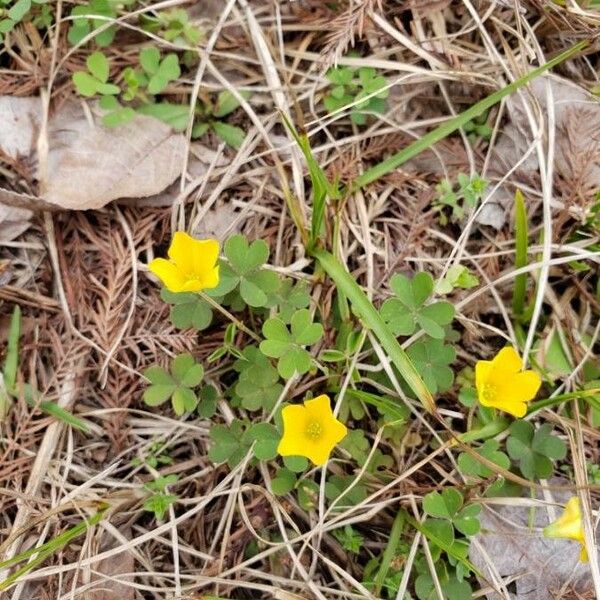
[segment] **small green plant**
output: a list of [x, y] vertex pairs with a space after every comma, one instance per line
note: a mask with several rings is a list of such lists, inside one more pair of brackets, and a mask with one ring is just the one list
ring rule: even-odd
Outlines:
[[164, 443], [159, 440], [155, 440], [148, 447], [144, 456], [142, 457], [136, 457], [130, 462], [134, 466], [139, 466], [146, 465], [154, 469], [155, 469], [161, 466], [169, 465], [173, 463], [173, 459], [162, 451], [165, 445]]
[[120, 93], [120, 89], [118, 86], [108, 82], [109, 74], [109, 62], [105, 55], [101, 52], [97, 51], [89, 55], [86, 60], [86, 64], [88, 71], [78, 71], [73, 74], [72, 79], [79, 94], [85, 97], [92, 97], [96, 95], [106, 96], [107, 95], [112, 96]]
[[462, 127], [467, 134], [468, 139], [473, 143], [478, 139], [489, 141], [491, 138], [493, 131], [492, 127], [489, 126], [488, 119], [489, 111], [483, 111], [480, 115], [469, 121]]
[[333, 531], [334, 537], [339, 541], [343, 548], [351, 553], [355, 554], [359, 553], [364, 543], [364, 537], [359, 533], [350, 525], [345, 525], [344, 527]]
[[506, 445], [507, 451], [511, 459], [517, 463], [522, 474], [526, 478], [531, 480], [548, 478], [553, 473], [554, 461], [564, 459], [566, 455], [566, 443], [560, 438], [552, 434], [552, 425], [544, 424], [536, 429], [533, 424], [527, 421], [520, 420], [514, 422], [510, 428], [510, 435], [507, 440]]
[[153, 481], [148, 483], [144, 486], [151, 494], [145, 501], [143, 506], [146, 511], [154, 513], [155, 518], [160, 521], [163, 519], [170, 506], [178, 500], [178, 496], [168, 492], [168, 487], [174, 485], [178, 480], [177, 475], [172, 474], [165, 476], [160, 476]]
[[440, 211], [440, 224], [445, 225], [448, 221], [448, 216], [441, 210], [445, 207], [451, 207], [450, 221], [457, 222], [464, 218], [467, 209], [474, 209], [484, 196], [488, 183], [476, 174], [471, 178], [463, 173], [459, 173], [457, 177], [458, 189], [448, 180], [441, 181], [436, 188], [438, 196], [434, 202], [434, 206]]
[[466, 267], [462, 265], [454, 265], [449, 268], [445, 276], [436, 284], [435, 291], [437, 294], [444, 295], [449, 294], [455, 289], [471, 289], [479, 284], [479, 279]]
[[151, 385], [145, 391], [143, 397], [145, 403], [149, 406], [158, 406], [170, 399], [175, 413], [180, 416], [187, 412], [192, 411], [197, 407], [199, 400], [194, 390], [200, 385], [204, 375], [204, 368], [196, 362], [191, 354], [179, 354], [171, 363], [170, 372], [158, 366], [148, 368], [144, 373]]
[[[133, 4], [137, 0], [90, 0], [88, 3], [79, 5], [72, 8], [70, 15], [70, 19], [71, 25], [68, 31], [67, 39], [71, 45], [76, 45], [80, 43], [89, 35], [96, 30], [104, 26], [111, 20], [116, 18], [120, 10], [124, 9]], [[116, 34], [116, 25], [111, 25], [91, 37], [97, 46], [102, 47], [108, 47], [112, 42]]]
[[3, 43], [3, 35], [12, 31], [17, 24], [26, 20], [31, 20], [35, 26], [39, 28], [51, 26], [53, 18], [51, 10], [47, 5], [48, 0], [0, 0], [0, 43]]
[[251, 449], [255, 458], [259, 460], [273, 460], [277, 455], [277, 448], [281, 435], [275, 426], [267, 423], [250, 424], [249, 422], [235, 419], [230, 426], [220, 425], [211, 426], [210, 435], [212, 444], [208, 455], [210, 460], [216, 463], [226, 462], [231, 467], [237, 465]]
[[419, 272], [411, 279], [401, 274], [394, 274], [390, 280], [390, 286], [396, 296], [385, 301], [381, 308], [381, 315], [395, 335], [407, 336], [413, 334], [417, 326], [424, 330], [429, 336], [438, 339], [443, 339], [445, 334], [444, 327], [452, 321], [455, 312], [452, 304], [443, 301], [428, 303], [434, 291], [434, 284], [432, 276], [425, 272]]
[[182, 9], [173, 9], [169, 11], [162, 11], [155, 15], [143, 14], [140, 20], [143, 29], [179, 46], [196, 46], [202, 38], [202, 33], [200, 29], [191, 23], [189, 16], [186, 10]]
[[481, 508], [480, 504], [469, 504], [465, 506], [463, 496], [455, 489], [451, 488], [447, 488], [439, 492], [432, 492], [426, 495], [423, 499], [423, 510], [430, 516], [438, 520], [451, 523], [456, 530], [466, 536], [472, 536], [479, 532], [480, 528], [480, 524], [478, 518]]
[[289, 379], [295, 374], [304, 374], [308, 372], [312, 363], [312, 357], [305, 347], [316, 343], [323, 336], [323, 326], [319, 323], [314, 323], [309, 310], [302, 309], [295, 312], [291, 319], [290, 328], [280, 319], [276, 317], [267, 320], [263, 326], [263, 334], [265, 338], [260, 344], [260, 351], [267, 356], [278, 359], [277, 370], [283, 379]]
[[[203, 103], [199, 103], [196, 109], [196, 122], [192, 131], [193, 138], [199, 138], [211, 130], [223, 141], [234, 148], [239, 148], [242, 144], [245, 138], [245, 133], [241, 128], [222, 121], [222, 119], [234, 112], [241, 105], [236, 97], [228, 90], [224, 90], [218, 94], [217, 100], [214, 104], [207, 102]], [[241, 91], [240, 95], [246, 99], [251, 95], [247, 92]]]
[[243, 357], [237, 360], [234, 366], [239, 375], [235, 390], [236, 395], [240, 398], [240, 403], [243, 408], [250, 411], [265, 410], [270, 411], [281, 394], [283, 387], [279, 382], [279, 374], [265, 355], [255, 346], [249, 346], [242, 351]]
[[220, 271], [221, 282], [218, 288], [220, 292], [228, 293], [235, 289], [239, 289], [239, 294], [245, 303], [252, 307], [266, 307], [269, 303], [269, 295], [276, 293], [279, 288], [279, 279], [276, 273], [263, 268], [269, 256], [269, 247], [263, 240], [256, 240], [249, 245], [244, 235], [236, 235], [229, 238], [224, 246], [224, 253], [228, 263], [221, 264]]
[[139, 61], [144, 73], [144, 78], [140, 84], [147, 88], [148, 94], [155, 95], [163, 92], [170, 82], [178, 79], [181, 74], [178, 56], [174, 53], [169, 53], [162, 59], [160, 52], [157, 48], [151, 47], [142, 50], [139, 55]]
[[448, 390], [452, 385], [454, 378], [454, 371], [448, 366], [456, 359], [456, 352], [453, 346], [443, 344], [442, 340], [426, 338], [411, 345], [407, 352], [408, 355], [415, 367], [421, 374], [425, 383], [432, 394]]
[[387, 81], [384, 76], [378, 74], [375, 68], [367, 67], [353, 68], [349, 67], [333, 67], [325, 75], [332, 85], [324, 100], [325, 107], [330, 114], [344, 108], [353, 103], [358, 103], [351, 108], [350, 117], [353, 122], [359, 125], [365, 125], [369, 114], [385, 114], [386, 104], [385, 100], [389, 94]]

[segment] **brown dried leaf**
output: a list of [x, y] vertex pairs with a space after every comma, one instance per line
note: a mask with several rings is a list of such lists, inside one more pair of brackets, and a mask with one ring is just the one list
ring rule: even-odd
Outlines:
[[80, 104], [64, 105], [59, 112], [51, 121], [49, 128], [49, 149], [47, 165], [40, 164], [41, 194], [45, 200], [62, 208], [80, 210], [97, 209], [118, 198], [151, 196], [161, 192], [180, 175], [187, 142], [182, 134], [173, 133], [169, 126], [153, 118], [139, 115], [131, 122], [113, 129], [108, 129], [97, 123], [90, 123]]
[[0, 154], [4, 153], [12, 158], [17, 158], [21, 156], [29, 156], [35, 144], [42, 114], [42, 106], [39, 98], [31, 97], [22, 97], [0, 96]]

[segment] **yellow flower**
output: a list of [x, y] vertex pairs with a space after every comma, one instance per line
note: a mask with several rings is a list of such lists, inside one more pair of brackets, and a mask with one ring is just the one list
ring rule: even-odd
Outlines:
[[169, 260], [162, 258], [154, 259], [148, 266], [151, 272], [157, 276], [170, 292], [196, 292], [217, 286], [219, 281], [219, 267], [217, 263], [219, 252], [219, 243], [215, 240], [196, 240], [184, 232], [178, 231], [174, 235], [168, 251]]
[[545, 537], [552, 538], [561, 538], [574, 540], [579, 542], [582, 546], [580, 554], [580, 559], [583, 563], [588, 561], [588, 555], [586, 550], [579, 498], [575, 496], [570, 498], [565, 507], [563, 514], [555, 521], [546, 527], [543, 531]]
[[479, 401], [483, 406], [496, 408], [509, 413], [516, 417], [523, 417], [527, 411], [527, 403], [535, 397], [541, 385], [541, 380], [538, 374], [531, 370], [521, 371], [522, 362], [516, 350], [511, 347], [505, 347], [490, 361], [477, 361], [475, 370], [477, 394]]
[[283, 436], [278, 446], [278, 453], [283, 456], [305, 456], [318, 466], [323, 465], [327, 460], [335, 445], [341, 441], [347, 434], [347, 427], [334, 417], [330, 405], [330, 401], [327, 395], [321, 395], [314, 399], [305, 401], [303, 405], [288, 405], [282, 411], [284, 430]]

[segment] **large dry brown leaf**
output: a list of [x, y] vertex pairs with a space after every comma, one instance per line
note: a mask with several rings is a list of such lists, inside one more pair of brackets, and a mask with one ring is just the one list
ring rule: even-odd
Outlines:
[[0, 152], [5, 154], [12, 158], [30, 155], [36, 140], [41, 119], [42, 109], [40, 98], [0, 96]]
[[[94, 105], [85, 105], [81, 102], [66, 102], [49, 117], [48, 127], [47, 154], [36, 157], [38, 168], [37, 174], [40, 200], [64, 209], [83, 210], [100, 208], [118, 198], [143, 198], [161, 193], [180, 175], [187, 146], [184, 135], [173, 132], [169, 126], [151, 117], [138, 115], [128, 124], [109, 129], [102, 126]], [[33, 158], [42, 119], [39, 98], [14, 98], [0, 96], [0, 152], [12, 158]]]
[[49, 128], [49, 149], [47, 167], [40, 161], [40, 171], [45, 173], [40, 182], [41, 195], [46, 201], [67, 209], [97, 209], [116, 199], [126, 197], [145, 197], [160, 193], [180, 175], [187, 142], [182, 134], [173, 133], [169, 126], [153, 118], [139, 115], [129, 123], [109, 130], [97, 122], [90, 123], [80, 104], [70, 104], [63, 107], [51, 121]]
[[[515, 600], [546, 600], [563, 597], [558, 593], [565, 585], [567, 590], [589, 591], [593, 586], [589, 565], [579, 562], [580, 545], [576, 542], [544, 538], [541, 531], [549, 522], [547, 509], [536, 507], [534, 528], [529, 528], [530, 508], [521, 506], [497, 506], [492, 508], [484, 508], [480, 516], [481, 532], [475, 536], [469, 552], [470, 559], [486, 578], [490, 580], [489, 560], [493, 564], [494, 570], [503, 578], [516, 578], [511, 598]], [[486, 595], [487, 600], [501, 600], [506, 597], [493, 591]], [[555, 501], [565, 503], [570, 494], [554, 493]], [[561, 509], [556, 509], [556, 516], [560, 515]], [[556, 484], [564, 484], [564, 481], [556, 480]], [[488, 558], [480, 550], [481, 546]]]

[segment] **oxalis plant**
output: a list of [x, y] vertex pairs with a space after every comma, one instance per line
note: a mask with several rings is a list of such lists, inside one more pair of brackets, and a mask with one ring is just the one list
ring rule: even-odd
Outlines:
[[[403, 578], [403, 563], [416, 532], [427, 538], [429, 553], [416, 552], [409, 590], [420, 600], [435, 598], [440, 583], [444, 598], [459, 600], [472, 597], [471, 576], [479, 573], [468, 557], [470, 540], [480, 529], [481, 500], [489, 496], [518, 494], [550, 475], [566, 454], [565, 444], [551, 427], [523, 420], [542, 408], [575, 399], [599, 409], [595, 389], [550, 397], [551, 387], [535, 368], [524, 369], [518, 347], [508, 346], [455, 374], [457, 334], [452, 328], [456, 310], [448, 295], [453, 288], [477, 285], [468, 272], [459, 270], [437, 284], [427, 272], [392, 274], [384, 301], [373, 303], [334, 252], [337, 227], [334, 221], [332, 241], [324, 238], [326, 208], [369, 184], [468, 122], [535, 77], [583, 49], [583, 42], [495, 93], [366, 172], [344, 188], [328, 179], [312, 154], [308, 139], [286, 122], [304, 154], [312, 184], [312, 216], [310, 226], [298, 220], [292, 194], [283, 190], [314, 271], [285, 275], [271, 265], [269, 244], [237, 234], [223, 241], [195, 239], [183, 231], [175, 232], [166, 256], [153, 259], [147, 268], [163, 286], [161, 296], [170, 304], [173, 326], [203, 331], [217, 321], [227, 323], [222, 341], [203, 362], [189, 352], [147, 369], [144, 400], [152, 410], [171, 412], [178, 418], [200, 418], [210, 430], [209, 459], [216, 465], [260, 470], [270, 494], [289, 497], [295, 506], [317, 515], [323, 509], [334, 514], [361, 503], [396, 476], [392, 445], [407, 440], [412, 411], [422, 410], [442, 428], [443, 442], [457, 454], [457, 464], [469, 493], [451, 484], [422, 495], [419, 520], [404, 506], [389, 507], [396, 512], [384, 550], [370, 549], [363, 555], [364, 537], [358, 525], [342, 525], [332, 535], [349, 553], [366, 557], [361, 583], [379, 597], [396, 598]], [[163, 521], [169, 511], [178, 511], [177, 478], [156, 475], [159, 459], [139, 462], [154, 474], [143, 490], [148, 517]], [[587, 560], [580, 505], [575, 495], [555, 523], [545, 530], [549, 538], [566, 537], [581, 545], [581, 560]], [[457, 382], [461, 401], [468, 413], [466, 431], [455, 432], [437, 410], [436, 397]], [[42, 559], [104, 516], [104, 508], [97, 516], [63, 535], [58, 543], [33, 549]], [[311, 284], [316, 281], [333, 286], [333, 310], [326, 310], [310, 298]], [[522, 278], [515, 281], [514, 320], [524, 323], [527, 313]], [[360, 353], [362, 365], [386, 366], [364, 378], [355, 362]], [[106, 86], [105, 70], [93, 63], [89, 74]], [[399, 403], [396, 382], [409, 400], [407, 405]], [[26, 561], [32, 554], [23, 553], [10, 562]], [[526, 241], [522, 219], [517, 239]], [[24, 574], [33, 561], [15, 573]], [[9, 383], [14, 368], [8, 364]]]
[[[174, 357], [169, 365], [149, 368], [145, 374], [149, 382], [144, 398], [151, 407], [170, 402], [174, 413], [184, 417], [196, 414], [210, 422], [209, 458], [216, 464], [261, 466], [270, 493], [290, 496], [304, 511], [316, 510], [322, 493], [327, 510], [334, 512], [360, 503], [392, 477], [395, 461], [389, 453], [390, 444], [405, 437], [411, 413], [393, 397], [380, 390], [394, 390], [394, 381], [444, 428], [449, 443], [457, 448], [458, 470], [471, 489], [470, 494], [451, 486], [424, 494], [421, 507], [425, 518], [419, 521], [400, 506], [384, 553], [372, 556], [364, 570], [364, 585], [383, 597], [395, 598], [401, 582], [401, 558], [412, 535], [419, 531], [427, 540], [436, 570], [434, 578], [425, 555], [417, 552], [410, 588], [418, 599], [435, 598], [437, 582], [448, 600], [471, 598], [471, 577], [479, 572], [468, 559], [470, 540], [480, 529], [480, 501], [487, 496], [514, 495], [550, 476], [568, 449], [551, 425], [538, 426], [524, 418], [549, 405], [577, 398], [598, 408], [593, 392], [585, 391], [534, 401], [540, 395], [551, 391], [536, 368], [524, 369], [518, 348], [508, 345], [459, 373], [460, 401], [469, 412], [467, 431], [456, 433], [438, 413], [435, 398], [455, 384], [456, 333], [452, 327], [456, 311], [448, 296], [455, 287], [470, 288], [479, 282], [466, 268], [456, 267], [437, 283], [428, 272], [392, 274], [386, 300], [372, 303], [336, 255], [325, 249], [324, 226], [326, 207], [373, 181], [469, 121], [514, 90], [576, 51], [576, 47], [469, 109], [389, 159], [363, 173], [344, 189], [328, 179], [312, 154], [308, 139], [285, 122], [305, 155], [313, 188], [313, 211], [310, 226], [296, 221], [308, 255], [315, 260], [315, 274], [282, 275], [269, 263], [270, 249], [263, 240], [249, 240], [238, 234], [220, 244], [215, 240], [197, 240], [182, 231], [176, 231], [166, 257], [157, 258], [147, 266], [163, 285], [163, 298], [172, 305], [171, 318], [175, 326], [204, 330], [217, 319], [229, 321], [222, 344], [201, 365], [188, 354]], [[581, 559], [587, 558], [578, 500], [574, 496], [558, 519], [546, 532], [549, 537], [566, 537], [582, 544]], [[311, 282], [326, 275], [334, 286], [334, 311], [326, 313], [310, 299]], [[365, 538], [357, 529], [346, 525], [332, 534], [350, 554], [360, 555]], [[361, 363], [380, 364], [382, 351], [390, 366], [377, 374], [376, 388], [353, 367], [353, 358], [361, 352]], [[521, 278], [515, 283], [515, 321], [524, 319]], [[374, 449], [375, 424], [381, 427], [382, 444]], [[147, 507], [160, 519], [155, 493]], [[314, 468], [326, 467], [323, 489]], [[228, 403], [227, 419], [222, 419], [219, 402]], [[350, 389], [342, 385], [349, 372]], [[167, 502], [177, 504], [170, 490]], [[302, 381], [301, 396], [293, 392]], [[328, 462], [335, 461], [336, 469], [327, 469]]]

